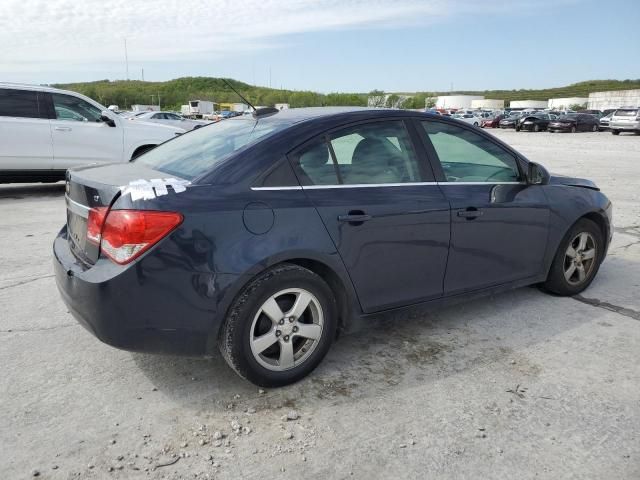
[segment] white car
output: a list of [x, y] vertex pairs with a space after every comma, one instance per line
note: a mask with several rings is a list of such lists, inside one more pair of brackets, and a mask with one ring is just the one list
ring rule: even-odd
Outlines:
[[470, 124], [474, 126], [480, 126], [482, 120], [483, 119], [477, 116], [469, 113], [456, 113], [451, 117], [456, 119]]
[[39, 181], [56, 181], [64, 179], [66, 169], [90, 164], [113, 162], [127, 162], [161, 143], [185, 132], [185, 129], [143, 122], [130, 122], [89, 98], [74, 92], [39, 86], [0, 83], [0, 183]]
[[175, 127], [181, 128], [185, 130], [190, 130], [207, 125], [211, 122], [197, 120], [187, 119], [173, 112], [159, 111], [152, 111], [148, 112], [139, 113], [129, 117], [129, 120], [134, 121], [145, 121]]

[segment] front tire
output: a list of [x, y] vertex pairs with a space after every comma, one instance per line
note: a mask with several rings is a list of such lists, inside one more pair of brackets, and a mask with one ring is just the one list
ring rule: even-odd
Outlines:
[[548, 277], [543, 286], [547, 290], [558, 295], [567, 296], [575, 295], [586, 289], [591, 283], [596, 275], [604, 255], [604, 238], [601, 230], [593, 221], [583, 218], [576, 222], [565, 236], [559, 246], [553, 261]]
[[575, 126], [572, 126], [571, 129], [571, 133], [576, 133], [577, 130]]
[[282, 264], [264, 272], [246, 286], [231, 306], [219, 338], [219, 347], [227, 363], [242, 377], [259, 386], [266, 387], [279, 387], [293, 383], [303, 378], [316, 368], [328, 351], [335, 335], [337, 324], [337, 306], [334, 294], [321, 277], [307, 269], [293, 264]]
[[612, 135], [619, 135], [620, 133], [620, 131], [618, 130], [613, 130], [611, 131]]

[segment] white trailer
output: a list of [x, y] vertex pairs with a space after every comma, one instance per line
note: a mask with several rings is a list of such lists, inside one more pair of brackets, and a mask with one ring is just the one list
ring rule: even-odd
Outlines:
[[190, 100], [187, 105], [182, 105], [181, 113], [186, 116], [194, 118], [202, 118], [203, 115], [211, 115], [214, 111], [214, 102], [210, 101], [196, 100]]

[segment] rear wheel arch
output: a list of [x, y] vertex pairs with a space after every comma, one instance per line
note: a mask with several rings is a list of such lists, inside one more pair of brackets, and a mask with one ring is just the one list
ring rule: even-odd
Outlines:
[[348, 326], [351, 316], [359, 314], [359, 304], [351, 285], [347, 285], [339, 273], [325, 262], [315, 259], [300, 257], [288, 258], [262, 264], [263, 268], [251, 271], [249, 275], [243, 276], [242, 284], [237, 286], [233, 289], [235, 293], [223, 307], [224, 314], [220, 318], [219, 327], [210, 332], [208, 344], [212, 345], [216, 343], [222, 331], [222, 327], [238, 297], [242, 295], [246, 288], [259, 277], [268, 271], [277, 269], [282, 266], [293, 265], [304, 268], [314, 273], [326, 282], [335, 297], [338, 309], [338, 332], [345, 330]]

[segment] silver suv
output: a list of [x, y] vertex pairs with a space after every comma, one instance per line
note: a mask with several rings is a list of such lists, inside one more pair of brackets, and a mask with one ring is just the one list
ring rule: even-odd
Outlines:
[[637, 107], [624, 107], [616, 110], [613, 114], [609, 123], [609, 127], [613, 135], [619, 135], [621, 132], [626, 131], [633, 132], [640, 135], [640, 109]]

